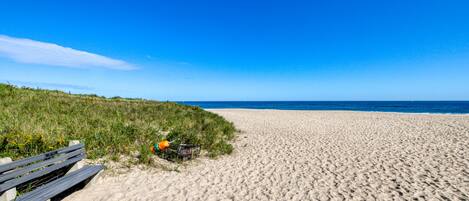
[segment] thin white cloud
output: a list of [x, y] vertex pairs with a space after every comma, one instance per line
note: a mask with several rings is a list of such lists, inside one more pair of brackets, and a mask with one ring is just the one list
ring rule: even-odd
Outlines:
[[16, 38], [3, 35], [0, 35], [0, 55], [11, 59], [19, 63], [36, 64], [58, 66], [77, 68], [103, 68], [117, 70], [134, 70], [136, 67], [124, 61], [107, 57], [100, 55], [65, 47], [55, 44], [31, 40], [29, 39]]

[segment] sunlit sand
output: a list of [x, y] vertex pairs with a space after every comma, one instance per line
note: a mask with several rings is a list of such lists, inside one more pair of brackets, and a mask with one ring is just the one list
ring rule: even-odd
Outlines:
[[126, 173], [115, 176], [105, 176], [99, 179], [94, 186], [75, 193], [66, 200], [268, 200], [326, 200], [330, 199], [379, 200], [390, 200], [394, 198], [413, 199], [447, 198], [451, 200], [468, 199], [469, 189], [469, 115], [441, 115], [329, 111], [289, 111], [228, 109], [226, 110], [211, 110], [233, 122], [241, 132], [235, 142], [235, 153], [215, 160], [205, 158], [197, 159], [178, 171], [133, 169]]

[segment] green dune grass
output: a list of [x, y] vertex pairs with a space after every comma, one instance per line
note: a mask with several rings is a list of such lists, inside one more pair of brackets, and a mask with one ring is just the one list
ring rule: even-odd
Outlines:
[[139, 162], [144, 163], [150, 162], [150, 154], [149, 147], [153, 144], [164, 138], [182, 143], [198, 143], [211, 157], [231, 153], [233, 148], [228, 142], [234, 137], [235, 129], [232, 123], [228, 122], [219, 116], [196, 107], [181, 105], [176, 103], [151, 101], [138, 99], [108, 98], [91, 95], [75, 95], [57, 91], [15, 87], [10, 85], [0, 84], [0, 156], [17, 159], [38, 154], [47, 151], [67, 146], [69, 140], [79, 140], [85, 143], [88, 158], [94, 159], [98, 158], [117, 159], [122, 155], [130, 155], [134, 153], [139, 153]]

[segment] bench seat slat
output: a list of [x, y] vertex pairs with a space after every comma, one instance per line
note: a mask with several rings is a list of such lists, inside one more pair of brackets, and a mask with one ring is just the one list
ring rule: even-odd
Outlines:
[[0, 184], [0, 192], [3, 192], [12, 188], [16, 186], [27, 182], [34, 179], [50, 173], [61, 168], [68, 166], [77, 162], [85, 158], [85, 154], [83, 154], [76, 157], [72, 158], [71, 158], [61, 163], [58, 163], [48, 167], [42, 169], [23, 176], [18, 178], [7, 181], [2, 184]]
[[0, 175], [0, 183], [4, 182], [5, 181], [27, 173], [39, 168], [43, 167], [48, 166], [57, 162], [65, 160], [81, 154], [84, 154], [84, 149], [83, 148], [61, 155], [59, 157], [51, 158], [51, 159], [39, 162], [25, 166], [19, 169], [17, 169], [11, 172], [5, 173], [2, 175]]
[[18, 201], [28, 201], [32, 200], [37, 201], [47, 200], [53, 197], [85, 180], [95, 175], [104, 168], [102, 165], [97, 165], [93, 166], [86, 166], [82, 168], [49, 183], [21, 196], [16, 199]]
[[84, 147], [84, 146], [83, 142], [79, 144], [63, 148], [48, 152], [35, 156], [15, 161], [2, 165], [0, 165], [0, 173], [17, 168], [17, 167], [29, 164], [38, 161], [47, 159], [54, 155], [58, 154], [67, 153]]

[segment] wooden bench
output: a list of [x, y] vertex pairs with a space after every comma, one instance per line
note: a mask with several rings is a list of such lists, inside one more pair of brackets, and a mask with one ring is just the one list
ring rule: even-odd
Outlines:
[[[85, 151], [84, 144], [76, 144], [70, 146], [31, 157], [0, 165], [0, 192], [3, 200], [12, 200], [16, 198], [17, 201], [22, 200], [46, 200], [60, 196], [68, 191], [72, 190], [78, 186], [89, 181], [103, 169], [103, 165], [96, 165], [80, 167], [80, 161], [85, 158]], [[18, 197], [16, 197], [16, 189], [23, 193]]]

